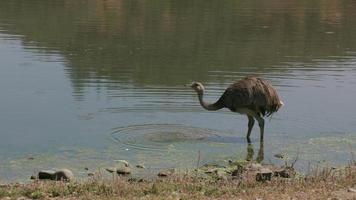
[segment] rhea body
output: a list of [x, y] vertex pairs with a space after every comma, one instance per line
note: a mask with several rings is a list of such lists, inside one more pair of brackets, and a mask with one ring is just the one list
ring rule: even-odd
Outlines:
[[241, 80], [234, 83], [229, 86], [221, 96], [215, 103], [208, 103], [203, 100], [204, 90], [204, 86], [198, 82], [194, 82], [189, 86], [197, 92], [199, 101], [201, 106], [207, 110], [212, 111], [218, 110], [223, 108], [227, 108], [234, 112], [247, 115], [248, 119], [248, 129], [246, 137], [249, 143], [251, 142], [250, 137], [252, 129], [256, 120], [257, 120], [260, 128], [260, 141], [263, 141], [264, 133], [264, 126], [265, 122], [263, 117], [269, 116], [280, 109], [284, 105], [278, 95], [276, 90], [268, 81], [258, 77], [254, 76], [247, 76]]

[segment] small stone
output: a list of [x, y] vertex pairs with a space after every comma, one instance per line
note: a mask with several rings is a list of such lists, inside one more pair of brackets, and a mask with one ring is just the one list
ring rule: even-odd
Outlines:
[[260, 170], [261, 171], [257, 173], [256, 176], [256, 181], [262, 182], [266, 181], [270, 181], [273, 173], [270, 169], [266, 168], [264, 168]]
[[126, 175], [131, 174], [131, 168], [126, 166], [124, 167], [118, 168], [116, 171], [117, 174], [120, 175]]
[[175, 169], [167, 169], [160, 171], [158, 174], [159, 177], [165, 177], [170, 176], [175, 173]]
[[349, 192], [356, 193], [356, 189], [352, 188], [348, 188], [347, 192]]
[[90, 169], [87, 167], [83, 168], [87, 171]]

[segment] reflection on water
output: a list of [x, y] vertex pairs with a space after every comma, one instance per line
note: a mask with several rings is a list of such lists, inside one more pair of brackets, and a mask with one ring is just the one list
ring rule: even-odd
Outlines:
[[[134, 163], [143, 162], [154, 168], [178, 166], [184, 167], [195, 166], [197, 152], [201, 152], [203, 162], [221, 162], [230, 158], [251, 159], [253, 153], [256, 160], [271, 160], [278, 163], [271, 155], [278, 153], [300, 154], [300, 168], [311, 162], [327, 160], [334, 164], [346, 163], [349, 158], [350, 149], [355, 149], [356, 122], [354, 104], [356, 97], [356, 3], [352, 1], [315, 0], [302, 2], [294, 0], [286, 2], [278, 0], [209, 2], [205, 1], [144, 1], [112, 0], [102, 1], [95, 0], [79, 1], [58, 0], [50, 1], [0, 0], [0, 123], [1, 127], [0, 138], [0, 166], [0, 177], [11, 180], [15, 179], [16, 170], [25, 170], [12, 165], [11, 161], [20, 160], [29, 155], [36, 157], [47, 155], [52, 159], [43, 159], [38, 166], [52, 168], [64, 163], [71, 165], [79, 159], [83, 165], [95, 166], [99, 163], [108, 163], [113, 160], [124, 159]], [[265, 144], [259, 147], [265, 153], [258, 153], [258, 129], [254, 129], [252, 135], [254, 148], [245, 142], [247, 118], [228, 111], [207, 112], [201, 108], [193, 91], [182, 86], [194, 80], [203, 82], [207, 88], [207, 101], [215, 101], [230, 83], [248, 74], [257, 74], [271, 81], [277, 88], [286, 106], [265, 123]], [[63, 153], [62, 148], [75, 149], [89, 149], [91, 153], [84, 154], [76, 150]], [[20, 164], [31, 171], [35, 169], [34, 165]]]
[[[253, 158], [255, 153], [254, 146], [252, 143], [248, 143], [247, 146], [247, 148], [246, 153], [247, 151], [246, 159], [244, 160], [248, 161], [252, 161], [254, 160]], [[259, 143], [259, 147], [257, 155], [255, 160], [257, 163], [261, 163], [264, 159], [264, 143], [263, 141]]]

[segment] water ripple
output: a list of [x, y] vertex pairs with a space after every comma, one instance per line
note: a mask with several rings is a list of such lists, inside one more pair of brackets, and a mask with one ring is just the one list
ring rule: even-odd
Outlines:
[[196, 142], [205, 143], [241, 143], [246, 142], [244, 138], [235, 137], [209, 129], [188, 126], [177, 124], [144, 124], [142, 125], [135, 125], [123, 127], [114, 128], [111, 134], [111, 139], [115, 142], [119, 144], [122, 149], [129, 150], [131, 149], [147, 151], [161, 151], [163, 152], [168, 150], [181, 151], [175, 147], [175, 144], [180, 143], [198, 143]]

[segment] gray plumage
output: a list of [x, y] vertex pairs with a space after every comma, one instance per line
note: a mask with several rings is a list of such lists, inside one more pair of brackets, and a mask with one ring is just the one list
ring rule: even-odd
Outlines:
[[250, 143], [250, 136], [252, 128], [254, 124], [255, 118], [258, 122], [260, 127], [260, 140], [263, 141], [264, 127], [264, 116], [269, 116], [280, 109], [283, 105], [283, 103], [279, 97], [277, 92], [269, 82], [261, 78], [254, 76], [247, 76], [241, 80], [230, 85], [225, 91], [222, 95], [215, 103], [211, 104], [204, 102], [203, 97], [204, 91], [204, 87], [201, 83], [197, 82], [193, 82], [191, 86], [197, 93], [201, 106], [208, 110], [218, 110], [223, 108], [227, 108], [234, 112], [237, 112], [241, 114], [246, 114], [249, 120], [248, 125], [247, 139]]

